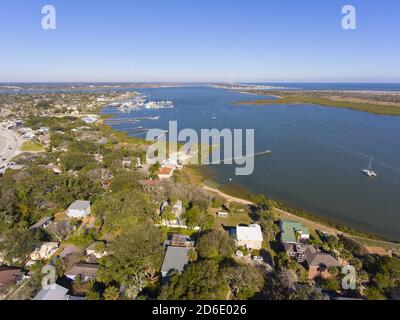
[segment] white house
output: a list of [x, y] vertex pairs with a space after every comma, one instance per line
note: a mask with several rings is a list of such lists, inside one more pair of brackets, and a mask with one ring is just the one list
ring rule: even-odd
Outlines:
[[241, 246], [246, 247], [249, 249], [254, 249], [258, 250], [261, 249], [262, 245], [263, 239], [261, 228], [258, 224], [253, 224], [249, 226], [237, 226], [236, 229], [236, 238], [238, 246]]
[[90, 201], [75, 201], [75, 202], [71, 204], [67, 210], [67, 215], [72, 218], [83, 218], [89, 215], [90, 213]]
[[55, 283], [43, 289], [34, 297], [33, 301], [34, 300], [68, 300], [69, 296], [67, 294], [69, 290]]
[[44, 260], [49, 258], [58, 250], [59, 244], [58, 242], [46, 242], [42, 244], [40, 248], [36, 248], [31, 254], [30, 257], [32, 261], [37, 261]]

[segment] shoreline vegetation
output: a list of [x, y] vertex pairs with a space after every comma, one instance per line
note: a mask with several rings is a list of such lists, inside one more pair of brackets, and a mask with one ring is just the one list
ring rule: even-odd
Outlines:
[[247, 92], [249, 93], [271, 97], [275, 99], [263, 99], [235, 102], [234, 105], [281, 105], [308, 104], [339, 108], [343, 108], [367, 112], [374, 114], [381, 115], [400, 116], [400, 92], [362, 91], [331, 91], [291, 90], [252, 90]]
[[[273, 199], [270, 199], [274, 202], [276, 214], [284, 219], [295, 220], [304, 224], [312, 229], [315, 229], [332, 234], [342, 234], [354, 239], [360, 241], [364, 244], [378, 244], [396, 251], [400, 250], [400, 243], [397, 241], [389, 239], [369, 233], [363, 232], [353, 228], [348, 227], [344, 225], [318, 216], [303, 210]], [[248, 197], [239, 196], [238, 194], [243, 192], [244, 189], [247, 195], [253, 195], [242, 187], [238, 186], [241, 191], [239, 192], [235, 192], [235, 186], [216, 186], [214, 182], [204, 180], [201, 185], [204, 190], [211, 192], [229, 201], [235, 202], [239, 204], [252, 206], [254, 203], [248, 199]], [[209, 186], [210, 183], [214, 186]]]

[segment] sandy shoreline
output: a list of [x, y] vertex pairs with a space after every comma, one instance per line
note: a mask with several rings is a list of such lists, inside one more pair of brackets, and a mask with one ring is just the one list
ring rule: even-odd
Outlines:
[[[332, 227], [324, 225], [324, 224], [307, 219], [290, 213], [281, 209], [275, 208], [275, 212], [279, 215], [280, 218], [294, 220], [299, 222], [310, 228], [315, 230], [319, 230], [328, 234], [341, 234], [353, 239], [357, 240], [366, 241], [372, 241], [379, 244], [389, 246], [397, 246], [393, 249], [396, 251], [400, 251], [399, 244], [393, 242], [381, 240], [375, 240], [370, 238], [358, 236], [346, 233]], [[255, 204], [248, 200], [243, 199], [229, 195], [215, 188], [209, 187], [203, 184], [200, 186], [205, 190], [211, 192], [220, 196], [230, 202], [235, 202], [241, 204], [250, 206]]]

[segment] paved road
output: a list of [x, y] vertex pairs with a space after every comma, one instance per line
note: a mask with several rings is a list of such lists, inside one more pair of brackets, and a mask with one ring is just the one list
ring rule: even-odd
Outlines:
[[11, 161], [11, 159], [20, 153], [20, 146], [22, 145], [23, 141], [22, 137], [15, 132], [4, 127], [0, 123], [0, 172], [5, 169], [2, 167], [5, 166]]

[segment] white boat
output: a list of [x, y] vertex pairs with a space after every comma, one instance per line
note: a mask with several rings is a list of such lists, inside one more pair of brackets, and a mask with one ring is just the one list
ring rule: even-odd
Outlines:
[[372, 157], [371, 157], [369, 165], [369, 168], [367, 169], [362, 169], [361, 172], [366, 175], [370, 177], [377, 177], [377, 176], [376, 172], [372, 170]]

